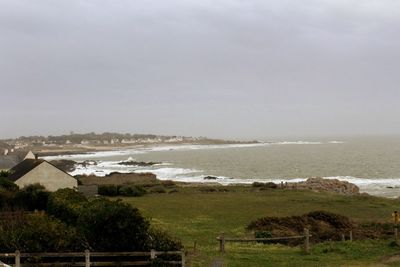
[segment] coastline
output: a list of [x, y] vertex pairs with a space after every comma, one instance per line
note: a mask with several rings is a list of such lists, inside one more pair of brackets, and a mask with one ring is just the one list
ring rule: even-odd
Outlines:
[[[269, 150], [279, 151], [281, 149], [294, 148], [298, 150], [299, 145], [306, 146], [300, 150], [311, 148], [317, 148], [316, 142], [308, 143], [301, 141], [296, 142], [275, 142], [257, 142], [216, 144], [200, 145], [197, 143], [154, 144], [122, 146], [99, 146], [82, 148], [78, 151], [71, 149], [65, 149], [56, 151], [54, 150], [44, 158], [50, 160], [58, 159], [71, 160], [76, 160], [80, 162], [85, 162], [85, 166], [80, 166], [71, 173], [72, 175], [95, 174], [99, 176], [104, 176], [112, 172], [131, 173], [153, 173], [161, 180], [169, 180], [201, 186], [209, 183], [219, 185], [250, 185], [255, 182], [263, 183], [270, 182], [278, 184], [282, 182], [292, 184], [304, 182], [313, 175], [295, 178], [286, 176], [270, 177], [259, 177], [240, 175], [223, 176], [223, 172], [216, 173], [210, 169], [204, 169], [200, 166], [197, 170], [177, 163], [171, 163], [164, 160], [166, 155], [205, 155], [209, 156], [209, 152], [189, 152], [193, 150], [212, 149], [211, 154], [220, 153], [231, 153], [231, 149], [226, 152], [220, 148], [233, 148], [240, 154], [247, 151], [261, 150], [257, 147], [267, 146]], [[339, 180], [342, 182], [348, 182], [356, 185], [360, 188], [360, 192], [376, 196], [391, 198], [399, 197], [400, 179], [392, 178], [363, 178], [349, 175], [347, 176], [326, 176], [314, 175], [330, 180]], [[132, 160], [140, 159], [137, 161], [153, 161], [153, 159], [160, 162], [152, 166], [140, 164], [138, 165], [133, 164], [121, 165], [120, 162]], [[328, 152], [334, 146], [339, 148], [340, 144], [335, 144], [330, 141], [325, 141], [325, 143], [317, 142], [328, 148]], [[152, 156], [163, 155], [157, 159]], [[248, 165], [242, 165], [240, 166], [246, 169]], [[248, 148], [252, 149], [237, 149], [236, 148]], [[176, 151], [184, 151], [181, 153]]]

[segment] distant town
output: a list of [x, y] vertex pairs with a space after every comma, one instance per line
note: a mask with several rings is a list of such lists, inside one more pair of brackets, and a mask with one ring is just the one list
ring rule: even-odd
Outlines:
[[231, 141], [201, 137], [175, 136], [147, 134], [126, 134], [106, 132], [98, 134], [93, 132], [81, 134], [70, 132], [70, 134], [55, 136], [23, 136], [13, 139], [6, 139], [0, 140], [0, 154], [5, 155], [20, 150], [32, 150], [36, 152], [42, 152], [45, 154], [53, 152], [72, 151], [78, 152], [80, 151], [110, 149], [117, 147], [125, 147], [138, 145], [161, 144], [220, 144], [253, 143], [258, 141], [245, 142], [237, 141]]

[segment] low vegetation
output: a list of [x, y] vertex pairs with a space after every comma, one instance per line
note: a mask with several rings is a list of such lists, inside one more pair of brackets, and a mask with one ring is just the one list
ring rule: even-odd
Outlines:
[[[341, 216], [345, 216], [358, 225], [369, 225], [369, 229], [375, 233], [374, 227], [386, 225], [388, 231], [393, 234], [393, 229], [391, 213], [399, 208], [400, 200], [379, 198], [365, 195], [353, 196], [346, 196], [330, 193], [317, 193], [309, 191], [285, 190], [272, 189], [259, 191], [258, 187], [242, 186], [216, 187], [214, 192], [202, 191], [201, 187], [180, 187], [178, 192], [174, 194], [147, 194], [140, 198], [123, 198], [123, 201], [136, 207], [156, 225], [181, 239], [184, 245], [189, 251], [188, 266], [210, 266], [219, 262], [223, 262], [224, 266], [321, 266], [375, 266], [380, 263], [384, 266], [398, 266], [400, 257], [396, 258], [399, 252], [399, 247], [394, 243], [392, 237], [384, 238], [380, 235], [366, 239], [360, 240], [354, 233], [354, 241], [321, 241], [322, 243], [311, 242], [311, 253], [306, 256], [299, 246], [288, 246], [281, 244], [243, 243], [226, 243], [226, 255], [220, 255], [216, 238], [221, 232], [225, 232], [225, 236], [232, 237], [254, 237], [254, 232], [245, 229], [251, 222], [263, 217], [284, 217], [299, 216], [315, 211], [322, 210]], [[229, 192], [220, 192], [218, 188], [227, 188]]]
[[98, 190], [99, 195], [112, 197], [117, 196], [124, 196], [139, 197], [149, 193], [174, 193], [178, 192], [178, 186], [172, 181], [167, 180], [163, 181], [156, 180], [156, 181], [144, 183], [135, 183], [120, 185], [113, 184], [109, 185], [99, 185]]
[[179, 240], [174, 239], [164, 231], [151, 225], [149, 220], [142, 216], [138, 209], [120, 201], [113, 201], [102, 197], [89, 199], [72, 189], [61, 189], [53, 193], [47, 192], [41, 185], [33, 185], [20, 189], [11, 186], [7, 183], [0, 183], [0, 212], [1, 217], [0, 224], [0, 252], [11, 252], [17, 250], [28, 252], [47, 252], [80, 251], [87, 249], [94, 251], [147, 251], [151, 249], [162, 250], [179, 250], [182, 246]]
[[137, 197], [142, 196], [148, 192], [141, 186], [139, 185], [103, 185], [99, 186], [98, 191], [99, 195], [108, 196], [130, 196]]

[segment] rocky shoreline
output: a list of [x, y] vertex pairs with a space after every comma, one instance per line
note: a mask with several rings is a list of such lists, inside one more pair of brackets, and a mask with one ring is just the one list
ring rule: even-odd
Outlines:
[[[279, 184], [268, 182], [264, 183], [260, 182], [254, 182], [251, 186], [263, 189], [276, 189], [299, 190], [309, 190], [317, 192], [330, 192], [345, 195], [356, 195], [360, 194], [360, 190], [358, 186], [349, 182], [336, 179], [325, 179], [321, 177], [310, 177], [306, 181], [296, 182], [282, 182]], [[114, 172], [104, 177], [100, 177], [93, 175], [80, 175], [78, 179], [85, 181], [84, 184], [119, 184], [134, 183], [139, 181], [148, 180], [154, 181], [158, 180], [155, 174], [149, 172], [144, 175], [135, 173], [124, 173]], [[97, 165], [97, 161], [92, 161], [76, 162], [72, 160], [55, 160], [50, 162], [65, 172], [73, 172], [77, 166]], [[199, 186], [209, 185], [221, 186], [218, 182], [218, 177], [214, 176], [206, 176], [202, 179], [208, 182], [181, 182], [180, 184], [187, 186]], [[161, 164], [160, 162], [140, 162], [132, 160], [119, 162], [118, 165], [129, 166], [146, 167]]]

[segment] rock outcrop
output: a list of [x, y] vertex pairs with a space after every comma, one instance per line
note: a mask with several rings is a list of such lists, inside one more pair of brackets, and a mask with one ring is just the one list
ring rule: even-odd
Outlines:
[[324, 191], [333, 192], [346, 195], [355, 195], [359, 194], [359, 187], [354, 184], [350, 183], [346, 181], [341, 181], [337, 179], [326, 179], [319, 177], [312, 177], [303, 182], [293, 183], [289, 183], [288, 186], [297, 189], [307, 189], [319, 192]]
[[117, 163], [120, 165], [129, 166], [135, 166], [144, 167], [151, 166], [159, 164], [162, 164], [159, 162], [147, 162], [131, 161], [125, 161]]

